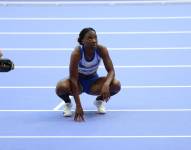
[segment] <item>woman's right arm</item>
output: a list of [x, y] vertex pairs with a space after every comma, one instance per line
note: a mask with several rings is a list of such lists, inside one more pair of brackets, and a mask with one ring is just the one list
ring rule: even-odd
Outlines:
[[83, 121], [84, 119], [83, 115], [84, 115], [80, 100], [80, 91], [78, 83], [78, 64], [80, 60], [80, 52], [78, 47], [72, 52], [70, 60], [70, 67], [69, 65], [70, 73], [70, 79], [72, 91], [72, 93], [74, 97], [76, 105], [76, 110], [74, 120], [77, 121]]

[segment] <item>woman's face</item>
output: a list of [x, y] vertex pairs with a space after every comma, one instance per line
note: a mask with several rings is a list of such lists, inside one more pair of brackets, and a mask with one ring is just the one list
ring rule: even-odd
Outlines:
[[82, 41], [83, 41], [83, 45], [86, 47], [91, 48], [97, 47], [97, 36], [95, 32], [93, 31], [88, 31], [85, 35]]

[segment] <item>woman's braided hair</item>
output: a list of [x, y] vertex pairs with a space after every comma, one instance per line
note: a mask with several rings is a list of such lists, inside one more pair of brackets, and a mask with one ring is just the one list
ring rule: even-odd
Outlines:
[[81, 30], [79, 34], [78, 41], [80, 45], [83, 45], [82, 41], [84, 37], [87, 32], [92, 31], [96, 32], [95, 29], [94, 29], [90, 27], [86, 28], [85, 28]]

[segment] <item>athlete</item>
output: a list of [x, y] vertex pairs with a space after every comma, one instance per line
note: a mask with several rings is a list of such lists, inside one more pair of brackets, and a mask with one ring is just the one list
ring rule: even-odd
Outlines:
[[[84, 114], [82, 106], [80, 100], [80, 94], [84, 92], [91, 95], [96, 95], [97, 97], [94, 103], [97, 108], [97, 112], [101, 114], [106, 113], [105, 104], [110, 98], [112, 96], [116, 94], [120, 91], [121, 87], [120, 81], [115, 78], [115, 73], [113, 65], [107, 49], [105, 46], [98, 44], [97, 35], [95, 29], [88, 27], [90, 28], [85, 28], [80, 31], [78, 41], [80, 46], [75, 47], [71, 55], [69, 69], [70, 74], [68, 79], [65, 79], [58, 82], [56, 88], [56, 94], [65, 102], [64, 109], [64, 116], [68, 117], [73, 115], [71, 110], [72, 106], [71, 99], [68, 97], [73, 95], [76, 105], [74, 120], [77, 121], [84, 121]], [[98, 67], [102, 59], [104, 65], [107, 72], [107, 76], [100, 77], [97, 73]]]

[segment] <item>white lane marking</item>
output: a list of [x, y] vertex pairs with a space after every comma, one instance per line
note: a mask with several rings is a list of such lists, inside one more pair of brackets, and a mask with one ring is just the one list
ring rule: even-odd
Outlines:
[[27, 17], [29, 18], [23, 17], [0, 17], [0, 20], [3, 21], [112, 21], [121, 20], [119, 21], [125, 20], [123, 21], [130, 20], [174, 20], [187, 19], [191, 19], [191, 16], [168, 16], [160, 17], [156, 16], [152, 17], [153, 16], [149, 17], [90, 17], [92, 18], [88, 17]]
[[8, 5], [93, 5], [101, 5], [105, 4], [109, 5], [122, 4], [130, 5], [135, 4], [184, 4], [191, 3], [191, 1], [189, 0], [158, 0], [150, 1], [146, 0], [140, 1], [141, 0], [129, 1], [111, 1], [93, 1], [82, 1], [84, 0], [78, 1], [58, 1], [60, 0], [54, 1], [16, 1], [4, 0], [6, 1], [1, 1], [0, 4], [3, 5], [7, 6]]
[[[107, 109], [107, 112], [191, 112], [191, 109], [180, 109], [182, 108], [178, 109], [179, 108], [175, 109], [170, 109], [170, 108], [168, 109]], [[44, 110], [23, 110], [25, 109], [21, 110], [16, 110], [18, 109], [12, 110], [11, 109], [5, 110], [1, 109], [0, 112], [63, 112], [63, 110], [55, 110], [57, 109], [48, 110], [42, 109]], [[85, 112], [95, 112], [98, 110], [90, 109], [84, 109]], [[74, 111], [76, 110], [71, 110]]]
[[[153, 34], [191, 34], [191, 31], [189, 30], [179, 30], [175, 31], [135, 31], [129, 32], [131, 31], [127, 32], [97, 32], [98, 35], [136, 35]], [[0, 32], [0, 35], [77, 35], [80, 33], [76, 32]]]
[[[135, 65], [131, 66], [123, 65], [115, 65], [114, 68], [191, 68], [191, 65]], [[67, 65], [65, 66], [15, 66], [15, 69], [67, 69], [70, 67]], [[102, 66], [99, 66], [99, 68], [103, 68], [102, 69], [106, 67]]]
[[150, 135], [152, 136], [138, 135], [120, 136], [114, 135], [116, 136], [10, 136], [6, 135], [8, 136], [0, 136], [0, 139], [132, 139], [153, 138], [191, 138], [191, 135]]
[[[147, 86], [141, 85], [131, 85], [133, 86], [129, 85], [130, 86], [126, 85], [128, 86], [122, 86], [122, 89], [140, 89], [155, 88], [191, 88], [191, 85], [145, 85]], [[0, 89], [55, 89], [55, 86], [0, 86]]]
[[[191, 50], [191, 47], [187, 46], [189, 47], [128, 47], [130, 48], [124, 47], [118, 47], [120, 48], [114, 47], [116, 48], [112, 47], [108, 47], [107, 49], [110, 51], [148, 51], [163, 50]], [[27, 48], [1, 48], [1, 50], [6, 51], [55, 51], [53, 52], [58, 51], [71, 51], [75, 49], [73, 48], [31, 48], [25, 47]]]

